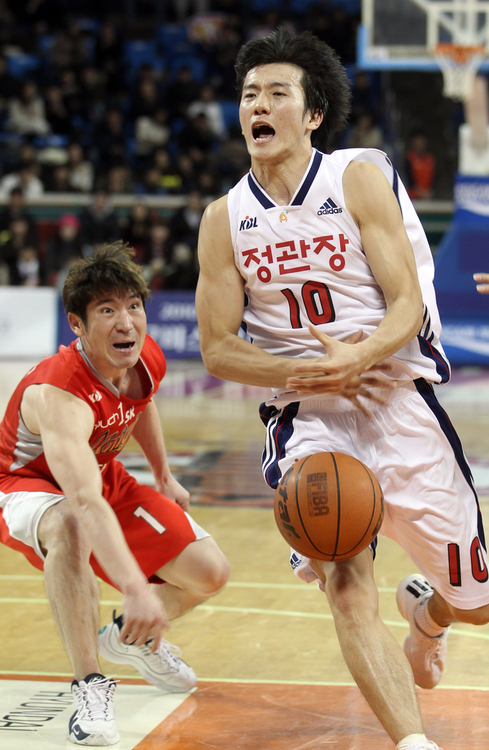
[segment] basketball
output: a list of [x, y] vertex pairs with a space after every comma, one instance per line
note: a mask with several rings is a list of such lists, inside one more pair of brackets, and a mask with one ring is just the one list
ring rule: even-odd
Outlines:
[[357, 459], [342, 453], [323, 452], [310, 455], [296, 462], [283, 476], [276, 490], [274, 504], [275, 519], [280, 532], [292, 548], [308, 558], [331, 561], [348, 559], [365, 549], [377, 535], [382, 524], [384, 511], [383, 494], [379, 483], [369, 468]]

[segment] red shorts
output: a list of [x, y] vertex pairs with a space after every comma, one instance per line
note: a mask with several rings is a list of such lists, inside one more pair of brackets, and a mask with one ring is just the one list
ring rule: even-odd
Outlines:
[[[104, 496], [115, 512], [127, 542], [141, 569], [149, 581], [156, 583], [163, 582], [155, 574], [160, 568], [173, 559], [197, 538], [197, 533], [203, 532], [197, 525], [193, 526], [190, 517], [174, 502], [148, 486], [140, 484], [132, 477], [128, 473], [120, 462], [113, 460], [104, 473]], [[2, 510], [0, 508], [0, 542], [13, 549], [20, 551], [38, 570], [43, 570], [43, 560], [32, 546], [12, 537]], [[22, 492], [61, 495], [59, 488], [41, 479], [37, 487], [35, 479], [19, 477], [14, 489], [10, 481], [8, 488], [4, 488], [0, 480], [0, 492], [7, 494]], [[91, 565], [96, 575], [108, 583], [114, 585], [92, 554]], [[204, 536], [204, 531], [199, 537]]]

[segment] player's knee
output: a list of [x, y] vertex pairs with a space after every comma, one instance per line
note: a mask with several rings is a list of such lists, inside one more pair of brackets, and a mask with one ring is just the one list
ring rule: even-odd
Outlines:
[[229, 578], [230, 566], [226, 558], [220, 550], [217, 550], [211, 559], [207, 560], [203, 570], [203, 575], [200, 581], [200, 585], [201, 593], [206, 596], [211, 596], [217, 593], [223, 588]]
[[38, 536], [40, 545], [43, 553], [52, 557], [56, 555], [68, 560], [77, 561], [86, 560], [89, 553], [84, 532], [78, 519], [71, 509], [63, 507], [59, 504], [48, 511], [40, 522]]
[[489, 623], [489, 605], [485, 605], [485, 606], [471, 610], [465, 610], [455, 609], [455, 615], [459, 622], [476, 625], [485, 625]]
[[325, 589], [332, 612], [347, 618], [357, 616], [360, 610], [363, 617], [374, 616], [378, 613], [378, 595], [373, 581], [361, 574], [353, 566], [337, 564], [328, 570]]

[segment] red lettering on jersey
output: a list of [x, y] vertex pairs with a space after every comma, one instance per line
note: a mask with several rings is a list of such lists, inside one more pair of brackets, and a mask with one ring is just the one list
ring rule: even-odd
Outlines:
[[319, 254], [323, 248], [325, 248], [333, 252], [336, 250], [335, 245], [331, 244], [329, 240], [333, 240], [333, 235], [329, 235], [331, 236], [326, 236], [315, 238], [314, 237], [313, 242], [318, 243], [314, 250], [315, 254]]
[[136, 424], [141, 414], [139, 413], [133, 423], [124, 427], [121, 433], [117, 432], [117, 431], [111, 434], [109, 429], [107, 430], [100, 435], [92, 446], [93, 452], [97, 455], [121, 451], [129, 439]]
[[257, 275], [260, 280], [264, 283], [268, 283], [271, 279], [271, 272], [269, 268], [267, 267], [260, 267], [258, 270]]
[[245, 264], [244, 262], [245, 267], [249, 267], [252, 260], [259, 265], [260, 263], [260, 259], [258, 255], [258, 248], [253, 248], [253, 249], [242, 251], [242, 255], [246, 257]]
[[295, 246], [295, 242], [293, 240], [285, 242], [277, 243], [276, 249], [288, 248], [290, 252], [285, 249], [281, 255], [277, 256], [277, 260], [279, 263], [279, 274], [282, 275], [284, 274], [310, 270], [310, 265], [300, 266], [295, 265], [292, 267], [286, 267], [285, 263], [289, 261], [295, 261], [299, 259], [299, 257]]
[[[273, 277], [270, 268], [274, 261], [278, 263], [278, 276], [294, 273], [311, 271], [311, 265], [298, 265], [298, 261], [306, 259], [311, 246], [310, 241], [302, 239], [279, 242], [274, 245], [266, 245], [265, 250], [261, 251], [257, 248], [248, 249], [241, 252], [244, 259], [244, 265], [247, 269], [253, 261], [259, 267], [256, 272], [258, 279], [264, 283], [269, 283]], [[335, 244], [333, 235], [317, 237], [311, 241], [315, 243], [314, 252], [317, 256], [324, 248], [334, 254], [328, 257], [328, 263], [331, 269], [336, 272], [343, 270], [346, 264], [344, 255], [350, 240], [343, 234], [339, 234]]]
[[340, 233], [339, 237], [340, 243], [340, 251], [342, 252], [346, 252], [346, 246], [350, 241], [343, 235], [345, 234]]

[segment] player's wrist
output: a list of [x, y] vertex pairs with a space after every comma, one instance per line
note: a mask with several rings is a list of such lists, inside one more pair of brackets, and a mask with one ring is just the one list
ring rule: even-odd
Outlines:
[[139, 575], [135, 575], [123, 583], [121, 587], [122, 594], [129, 597], [139, 595], [146, 589], [150, 587], [147, 580], [142, 573]]

